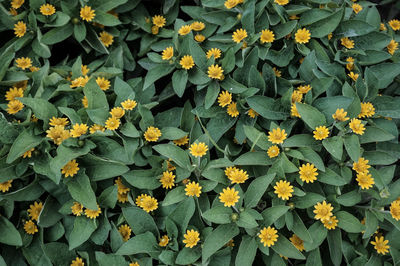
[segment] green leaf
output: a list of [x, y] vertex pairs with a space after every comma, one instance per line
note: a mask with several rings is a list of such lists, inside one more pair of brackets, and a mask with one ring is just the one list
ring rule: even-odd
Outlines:
[[110, 27], [119, 25], [121, 23], [119, 19], [111, 14], [109, 14], [105, 12], [100, 10], [96, 10], [96, 14], [94, 20], [96, 22], [101, 24], [105, 26], [110, 26]]
[[343, 229], [345, 231], [351, 233], [358, 233], [364, 230], [364, 226], [362, 225], [358, 219], [351, 214], [345, 211], [340, 211], [334, 214], [336, 215], [336, 216], [339, 221], [338, 223], [338, 227]]
[[184, 247], [178, 254], [177, 259], [176, 257], [175, 263], [181, 265], [188, 265], [196, 262], [201, 256], [201, 252], [199, 248], [188, 248]]
[[255, 127], [251, 126], [244, 125], [243, 128], [246, 136], [252, 143], [256, 145], [262, 149], [266, 151], [270, 147], [269, 143], [268, 138], [265, 133], [258, 131]]
[[[191, 54], [193, 58], [195, 63], [200, 69], [205, 70], [207, 66], [207, 62], [206, 55], [203, 50], [200, 46], [194, 39], [195, 38], [190, 38], [189, 40], [189, 44], [190, 56]], [[186, 36], [187, 38], [190, 36]]]
[[294, 147], [307, 147], [314, 146], [318, 145], [318, 142], [309, 134], [299, 134], [292, 136], [285, 140], [282, 146], [285, 147], [289, 148]]
[[116, 254], [119, 255], [126, 255], [145, 254], [154, 255], [160, 253], [157, 249], [158, 244], [154, 235], [150, 232], [145, 232], [147, 233], [140, 234], [135, 236], [131, 238], [126, 242], [117, 250]]
[[337, 11], [329, 16], [314, 23], [313, 23], [306, 28], [310, 30], [312, 38], [321, 38], [326, 36], [330, 33], [331, 33], [337, 28], [343, 17], [344, 13], [344, 8], [341, 8], [341, 9]]
[[240, 243], [239, 249], [235, 260], [235, 265], [238, 266], [249, 266], [253, 265], [253, 262], [255, 258], [257, 251], [257, 244], [255, 239], [247, 235], [244, 235], [241, 242]]
[[304, 160], [311, 163], [315, 165], [317, 169], [321, 171], [325, 171], [325, 167], [323, 162], [320, 156], [315, 151], [308, 147], [303, 147], [298, 149], [303, 155], [304, 156]]
[[338, 28], [336, 29], [335, 34], [341, 35], [345, 37], [354, 37], [364, 35], [369, 33], [375, 30], [375, 27], [374, 27], [367, 23], [363, 21], [359, 20], [346, 20], [341, 22]]
[[90, 181], [88, 176], [82, 171], [75, 176], [74, 177], [65, 179], [65, 183], [67, 186], [72, 198], [83, 205], [84, 207], [92, 210], [96, 210], [98, 207], [97, 208], [96, 196], [90, 184]]
[[24, 130], [24, 131], [20, 133], [13, 143], [8, 154], [6, 162], [9, 164], [13, 163], [16, 159], [20, 158], [25, 152], [35, 147], [40, 144], [43, 139], [39, 136], [35, 136], [31, 130]]
[[266, 175], [258, 177], [253, 181], [251, 182], [244, 195], [244, 200], [246, 209], [247, 208], [253, 208], [257, 205], [261, 198], [263, 196], [269, 185], [271, 183], [275, 176], [275, 174], [268, 174], [270, 175]]
[[207, 92], [205, 98], [205, 102], [204, 106], [207, 110], [208, 109], [213, 105], [217, 98], [220, 91], [219, 85], [216, 81], [212, 81], [214, 82], [211, 82], [207, 89]]
[[195, 203], [193, 197], [188, 197], [187, 199], [179, 203], [178, 205], [173, 212], [170, 213], [168, 217], [173, 221], [174, 221], [178, 228], [179, 228], [180, 232], [185, 232], [190, 220], [192, 217], [195, 211]]
[[247, 152], [238, 157], [233, 163], [236, 165], [270, 165], [272, 164], [272, 160], [267, 156], [267, 153], [263, 152]]
[[297, 24], [297, 22], [296, 20], [292, 20], [290, 21], [285, 23], [281, 23], [271, 28], [274, 33], [275, 35], [275, 40], [278, 40], [286, 36], [294, 30]]
[[325, 199], [325, 197], [319, 194], [311, 192], [308, 192], [305, 196], [301, 197], [295, 197], [293, 200], [294, 205], [295, 203], [295, 207], [301, 209], [305, 209], [315, 205], [316, 203], [321, 202]]
[[81, 160], [85, 166], [87, 175], [90, 176], [92, 181], [97, 181], [106, 179], [114, 177], [125, 174], [129, 171], [129, 167], [121, 162], [113, 161], [92, 155], [93, 154], [89, 154], [81, 158]]
[[289, 116], [286, 112], [279, 110], [279, 106], [276, 101], [272, 98], [267, 97], [263, 96], [256, 95], [246, 99], [249, 106], [263, 117], [268, 119], [275, 120], [284, 120]]
[[144, 83], [143, 86], [143, 90], [144, 90], [150, 87], [150, 85], [154, 84], [154, 82], [163, 77], [169, 74], [173, 71], [175, 67], [174, 65], [164, 64], [160, 64], [153, 68], [148, 71], [145, 77]]
[[96, 251], [95, 254], [95, 256], [99, 266], [118, 265], [124, 265], [126, 262], [125, 258], [122, 256], [117, 255], [113, 254], [106, 254], [102, 252], [98, 251]]
[[321, 266], [323, 265], [322, 262], [320, 255], [320, 253], [319, 249], [314, 249], [316, 250], [311, 251], [308, 256], [307, 259], [306, 266]]
[[66, 39], [73, 34], [73, 32], [74, 28], [72, 24], [66, 24], [66, 25], [52, 29], [44, 34], [41, 41], [44, 44], [50, 45], [64, 41]]
[[335, 159], [340, 160], [341, 160], [343, 153], [343, 140], [342, 138], [337, 136], [332, 136], [334, 137], [328, 138], [323, 140], [322, 143], [324, 147]]
[[358, 136], [357, 136], [353, 134], [352, 135], [346, 136], [343, 139], [345, 148], [350, 158], [354, 161], [358, 161], [361, 155], [360, 148], [360, 144]]
[[329, 230], [328, 233], [327, 237], [329, 248], [330, 256], [332, 261], [334, 265], [341, 265], [342, 257], [342, 238], [341, 231], [338, 227], [334, 230]]
[[188, 133], [178, 128], [172, 127], [165, 127], [161, 129], [162, 136], [161, 136], [160, 140], [165, 139], [172, 140], [176, 140], [184, 137], [188, 135]]
[[192, 167], [191, 166], [188, 155], [185, 151], [175, 145], [169, 144], [161, 144], [153, 146], [153, 149], [162, 155], [172, 160], [179, 166], [183, 168], [189, 169]]
[[90, 219], [83, 216], [79, 216], [75, 218], [75, 219], [72, 231], [68, 239], [69, 243], [69, 250], [71, 250], [79, 246], [89, 239], [92, 233], [96, 230], [97, 226], [97, 220], [95, 219]]
[[313, 242], [312, 238], [310, 234], [299, 215], [298, 216], [297, 212], [293, 212], [293, 226], [292, 231], [300, 238], [304, 241], [307, 242]]
[[61, 207], [60, 203], [55, 199], [53, 197], [49, 196], [46, 200], [40, 213], [38, 220], [38, 224], [40, 227], [47, 228], [52, 226], [56, 224], [59, 220], [63, 218], [63, 215], [58, 212], [58, 211]]
[[186, 86], [188, 78], [188, 72], [185, 70], [178, 70], [174, 72], [172, 78], [172, 85], [175, 92], [179, 97], [182, 97], [184, 93]]
[[231, 223], [231, 218], [232, 212], [231, 208], [227, 208], [223, 206], [215, 206], [208, 210], [203, 213], [202, 212], [202, 217], [207, 220], [214, 223], [219, 224], [226, 224]]
[[308, 231], [310, 232], [313, 242], [304, 242], [304, 247], [307, 252], [312, 250], [314, 249], [318, 249], [322, 243], [325, 239], [327, 235], [327, 231], [328, 231], [321, 222], [318, 221], [309, 227]]
[[311, 129], [315, 130], [316, 127], [326, 125], [326, 121], [325, 117], [319, 110], [312, 106], [305, 104], [296, 102], [297, 109], [302, 119]]
[[183, 200], [187, 197], [185, 194], [185, 189], [183, 186], [179, 186], [175, 188], [168, 192], [164, 199], [162, 203], [162, 206], [168, 206], [179, 202]]
[[361, 144], [370, 143], [380, 142], [387, 141], [394, 139], [395, 139], [395, 136], [380, 128], [372, 126], [367, 126], [363, 135], [361, 135], [359, 139]]
[[132, 207], [128, 207], [122, 208], [122, 213], [124, 217], [132, 229], [135, 235], [139, 235], [147, 232], [151, 232], [153, 235], [157, 236], [159, 235], [157, 227], [154, 220], [152, 216], [140, 208], [134, 206]]
[[347, 184], [347, 180], [346, 180], [341, 176], [329, 168], [328, 169], [327, 167], [325, 172], [319, 172], [319, 176], [318, 174], [317, 179], [319, 182], [336, 186], [341, 186]]
[[7, 245], [16, 246], [22, 246], [22, 241], [20, 233], [19, 233], [15, 227], [8, 219], [1, 215], [0, 218], [0, 242]]
[[378, 228], [379, 222], [377, 218], [374, 213], [368, 210], [365, 213], [365, 219], [366, 217], [365, 224], [365, 231], [363, 235], [363, 239], [371, 237], [376, 231]]
[[54, 105], [50, 103], [46, 100], [39, 98], [18, 98], [21, 102], [31, 108], [36, 117], [44, 121], [45, 125], [47, 125], [49, 120], [53, 117], [57, 117], [57, 110], [54, 106]]
[[370, 165], [389, 165], [395, 163], [398, 159], [388, 153], [381, 151], [367, 151], [363, 153], [363, 157], [368, 160]]
[[358, 203], [361, 202], [361, 195], [358, 190], [354, 190], [347, 193], [341, 195], [337, 197], [337, 202], [341, 205], [349, 207], [353, 206]]
[[264, 226], [269, 226], [272, 224], [287, 212], [290, 208], [289, 206], [279, 205], [275, 206], [273, 206], [265, 210], [261, 213], [264, 219], [264, 223], [263, 221]]
[[222, 224], [224, 225], [220, 225], [208, 235], [205, 239], [204, 244], [202, 250], [202, 261], [204, 262], [222, 247], [230, 240], [234, 238], [235, 236], [239, 234], [239, 228], [234, 224]]
[[278, 254], [285, 256], [289, 258], [299, 259], [301, 260], [305, 259], [304, 255], [284, 236], [281, 234], [279, 234], [278, 240], [272, 247], [273, 250]]

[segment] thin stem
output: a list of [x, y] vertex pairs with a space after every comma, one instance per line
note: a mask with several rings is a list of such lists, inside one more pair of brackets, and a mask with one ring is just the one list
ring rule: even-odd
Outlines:
[[210, 142], [215, 146], [215, 148], [221, 152], [226, 156], [227, 156], [226, 152], [221, 148], [220, 148], [217, 144], [212, 138], [208, 131], [204, 126], [201, 121], [201, 119], [198, 115], [197, 111], [196, 110], [196, 115], [201, 126], [203, 130], [209, 138]]

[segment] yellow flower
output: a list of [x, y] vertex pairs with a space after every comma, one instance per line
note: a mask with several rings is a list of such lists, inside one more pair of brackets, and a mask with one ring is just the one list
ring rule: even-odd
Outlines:
[[352, 72], [351, 72], [347, 75], [352, 79], [354, 80], [352, 81], [356, 81], [358, 79], [359, 75], [360, 74], [356, 74]]
[[195, 66], [195, 64], [192, 56], [190, 55], [186, 55], [182, 57], [180, 61], [180, 65], [185, 69], [188, 70]]
[[115, 107], [114, 108], [113, 107], [109, 113], [111, 114], [111, 116], [116, 118], [119, 119], [123, 117], [125, 113], [124, 109], [121, 107]]
[[200, 157], [205, 156], [208, 150], [208, 146], [203, 142], [198, 142], [200, 143], [194, 143], [190, 146], [189, 150], [191, 155], [196, 157]]
[[221, 80], [223, 76], [223, 70], [218, 64], [214, 64], [208, 67], [208, 73], [207, 71], [208, 77], [209, 77], [213, 79], [217, 79]]
[[336, 217], [337, 216], [330, 216], [330, 217], [322, 221], [323, 224], [325, 228], [329, 229], [327, 230], [331, 230], [335, 229], [338, 223], [338, 221]]
[[350, 122], [349, 125], [349, 126], [353, 132], [359, 135], [363, 135], [365, 130], [365, 127], [361, 120], [353, 118]]
[[300, 179], [304, 182], [309, 183], [313, 183], [317, 178], [318, 173], [317, 172], [317, 168], [315, 168], [314, 164], [306, 163], [308, 164], [303, 164], [299, 169]]
[[87, 218], [94, 219], [100, 215], [101, 214], [101, 210], [99, 206], [97, 204], [97, 208], [96, 210], [86, 209], [85, 210], [85, 214]]
[[391, 19], [388, 23], [391, 28], [395, 31], [400, 30], [400, 20], [394, 19], [392, 21]]
[[295, 91], [294, 90], [292, 94], [291, 101], [293, 103], [298, 102], [302, 102], [301, 101], [303, 97], [303, 95], [300, 91], [296, 90]]
[[64, 127], [68, 125], [69, 123], [68, 118], [60, 118], [52, 117], [49, 121], [49, 125], [54, 126], [61, 125], [59, 126], [64, 126]]
[[164, 235], [160, 238], [159, 242], [159, 246], [163, 247], [167, 246], [169, 242], [169, 238], [168, 235]]
[[81, 216], [83, 212], [83, 205], [78, 202], [74, 202], [74, 203], [71, 207], [71, 209], [72, 213], [76, 216]]
[[87, 66], [88, 65], [81, 65], [81, 74], [84, 76], [86, 76], [90, 70]]
[[293, 191], [293, 186], [291, 185], [289, 181], [285, 181], [281, 180], [278, 183], [277, 181], [274, 187], [275, 191], [274, 192], [277, 196], [283, 200], [287, 200], [291, 197], [294, 190]]
[[284, 129], [281, 129], [278, 127], [269, 132], [268, 140], [274, 144], [282, 144], [287, 137], [287, 134], [286, 134]]
[[387, 29], [384, 23], [380, 23], [380, 30], [382, 31], [386, 31]]
[[311, 34], [309, 30], [305, 28], [301, 29], [298, 29], [296, 33], [295, 34], [295, 39], [297, 43], [299, 43], [303, 44], [308, 43], [311, 37]]
[[274, 0], [274, 1], [276, 4], [284, 6], [285, 5], [289, 3], [289, 0]]
[[164, 171], [162, 176], [160, 180], [161, 183], [163, 188], [170, 189], [174, 186], [175, 186], [174, 182], [175, 180], [175, 176], [172, 172], [168, 171]]
[[40, 201], [39, 203], [35, 201], [34, 204], [30, 205], [30, 209], [29, 207], [28, 212], [29, 218], [30, 216], [32, 220], [36, 220], [37, 221], [41, 212], [43, 205]]
[[371, 174], [370, 174], [366, 171], [367, 172], [363, 172], [357, 173], [357, 177], [356, 180], [361, 188], [362, 189], [368, 189], [372, 187], [375, 183], [373, 178], [372, 178]]
[[137, 106], [137, 102], [134, 100], [128, 99], [121, 103], [121, 106], [126, 110], [132, 110]]
[[354, 41], [349, 39], [348, 37], [345, 37], [341, 38], [341, 44], [345, 47], [349, 49], [355, 48], [354, 47]]
[[388, 52], [392, 55], [394, 54], [397, 49], [398, 51], [398, 47], [399, 43], [394, 40], [391, 40], [389, 44], [387, 46]]
[[120, 233], [122, 237], [124, 242], [128, 241], [130, 238], [132, 230], [131, 229], [129, 225], [125, 224], [123, 225], [121, 225], [118, 229], [118, 230]]
[[128, 265], [130, 266], [140, 266], [138, 262], [133, 262]]
[[362, 102], [361, 105], [361, 111], [359, 115], [358, 114], [358, 118], [368, 117], [372, 117], [375, 113], [375, 109], [371, 102]]
[[186, 184], [185, 189], [185, 195], [194, 197], [194, 196], [198, 197], [200, 196], [202, 187], [197, 183], [193, 181]]
[[396, 221], [400, 220], [400, 201], [396, 200], [392, 202], [390, 208], [390, 212], [394, 220], [395, 219]]
[[160, 15], [156, 15], [152, 17], [152, 23], [156, 26], [160, 28], [164, 27], [166, 23], [166, 18], [165, 20], [164, 16]]
[[71, 265], [69, 266], [84, 266], [84, 263], [82, 258], [76, 257], [76, 259], [72, 261]]
[[15, 100], [15, 98], [19, 97], [23, 97], [24, 92], [22, 88], [12, 87], [14, 88], [11, 88], [6, 92], [5, 97], [7, 101], [11, 101]]
[[250, 108], [247, 113], [249, 117], [250, 116], [252, 118], [256, 118], [254, 117], [259, 116], [259, 114], [254, 110]]
[[266, 29], [264, 30], [262, 30], [260, 38], [261, 43], [271, 43], [275, 40], [275, 36], [273, 32], [273, 31]]
[[187, 135], [179, 139], [173, 140], [173, 143], [179, 146], [186, 145], [189, 141], [189, 139]]
[[174, 50], [172, 46], [168, 47], [166, 47], [162, 52], [162, 59], [164, 60], [168, 60], [172, 58], [174, 54]]
[[7, 112], [10, 114], [15, 114], [22, 110], [24, 106], [19, 100], [12, 100], [14, 101], [10, 101], [7, 106], [8, 108], [7, 107]]
[[237, 104], [235, 102], [231, 102], [228, 106], [227, 109], [227, 113], [232, 117], [237, 117], [239, 115], [239, 111], [237, 109]]
[[275, 67], [273, 67], [273, 70], [276, 77], [281, 77], [281, 71], [279, 70]]
[[149, 142], [156, 142], [162, 134], [160, 130], [156, 127], [150, 126], [150, 128], [149, 126], [144, 134], [144, 138]]
[[300, 93], [305, 94], [309, 92], [312, 88], [310, 85], [302, 85], [304, 86], [299, 86], [297, 89]]
[[24, 158], [28, 158], [26, 157], [31, 158], [32, 154], [32, 153], [35, 149], [36, 148], [31, 148], [33, 149], [28, 150], [25, 152], [24, 153], [22, 156]]
[[194, 38], [197, 42], [203, 42], [205, 40], [205, 36], [201, 34], [196, 34]]
[[224, 5], [227, 9], [231, 9], [237, 5], [238, 3], [239, 5], [239, 1], [237, 0], [226, 0], [224, 4]]
[[14, 32], [15, 36], [19, 37], [19, 38], [24, 36], [26, 32], [26, 25], [23, 21], [19, 21], [15, 24], [14, 25]]
[[340, 121], [345, 121], [349, 120], [349, 117], [346, 117], [347, 113], [348, 112], [345, 112], [343, 108], [338, 108], [334, 114], [332, 116], [333, 119]]
[[11, 188], [13, 180], [10, 180], [0, 183], [0, 189], [3, 193], [6, 192]]
[[325, 126], [318, 126], [320, 127], [316, 127], [316, 128], [313, 132], [314, 136], [312, 137], [317, 140], [321, 140], [326, 139], [329, 135], [329, 129]]
[[105, 127], [97, 124], [93, 124], [90, 128], [89, 130], [91, 134], [93, 134], [97, 131], [105, 132], [103, 131], [105, 131]]
[[101, 42], [102, 42], [105, 47], [109, 47], [113, 42], [114, 41], [113, 39], [114, 37], [110, 34], [105, 31], [102, 31], [99, 38]]
[[71, 136], [74, 138], [80, 137], [82, 135], [86, 134], [88, 129], [88, 126], [85, 124], [74, 124], [70, 132]]
[[47, 135], [46, 136], [51, 139], [52, 139], [55, 144], [60, 145], [62, 142], [70, 137], [70, 134], [68, 130], [64, 129], [64, 126], [60, 125], [55, 125], [57, 126], [51, 127], [46, 131]]
[[182, 25], [178, 32], [179, 34], [179, 35], [183, 36], [189, 34], [191, 31], [192, 30], [191, 25], [184, 25], [183, 27]]
[[90, 22], [94, 19], [95, 15], [95, 10], [91, 10], [93, 9], [89, 6], [83, 6], [85, 7], [81, 7], [80, 12], [80, 17], [84, 20], [88, 22]]
[[36, 233], [37, 231], [38, 233], [38, 229], [34, 222], [31, 220], [27, 221], [26, 221], [24, 225], [24, 230], [25, 230], [27, 234], [31, 234], [32, 235]]
[[158, 27], [154, 25], [154, 26], [151, 27], [151, 30], [152, 34], [157, 35], [159, 32], [159, 27]]
[[111, 117], [106, 120], [105, 125], [106, 129], [113, 130], [115, 130], [119, 128], [120, 124], [120, 120], [115, 117]]
[[366, 158], [360, 157], [357, 162], [354, 162], [353, 165], [352, 169], [356, 171], [358, 173], [368, 172], [370, 167], [370, 165], [368, 165], [369, 160], [364, 159]]
[[242, 29], [238, 29], [233, 33], [232, 38], [232, 40], [237, 43], [239, 43], [248, 36], [246, 30], [241, 28]]
[[354, 67], [354, 61], [355, 61], [353, 57], [349, 57], [345, 60], [349, 63], [346, 64], [346, 68], [350, 71], [352, 71]]
[[61, 173], [65, 175], [66, 178], [70, 176], [72, 177], [77, 174], [80, 168], [79, 169], [78, 164], [75, 159], [70, 161], [61, 169]]
[[382, 236], [375, 236], [375, 241], [372, 241], [370, 242], [374, 247], [378, 254], [380, 254], [384, 255], [389, 252], [389, 250], [390, 246], [388, 245], [389, 241], [384, 239], [384, 237]]
[[49, 4], [44, 4], [40, 7], [40, 11], [42, 15], [49, 16], [55, 13], [56, 11], [55, 7], [53, 5]]
[[32, 65], [32, 60], [28, 57], [20, 57], [22, 58], [18, 58], [15, 60], [17, 67], [18, 67], [24, 70], [27, 68], [31, 67]]
[[276, 145], [272, 145], [272, 146], [268, 148], [267, 153], [270, 158], [273, 158], [278, 156], [280, 152], [279, 147]]
[[300, 238], [295, 234], [293, 234], [291, 238], [290, 239], [290, 240], [295, 247], [300, 251], [304, 251], [304, 243], [302, 239]]
[[149, 212], [157, 209], [158, 207], [158, 201], [154, 198], [150, 196], [146, 195], [141, 201], [141, 205], [140, 206], [144, 211]]
[[231, 207], [235, 205], [239, 200], [240, 196], [238, 194], [239, 192], [234, 189], [236, 188], [231, 188], [227, 187], [226, 189], [224, 188], [222, 192], [219, 195], [220, 202], [223, 203], [225, 207]]
[[135, 204], [140, 207], [142, 208], [142, 204], [143, 200], [146, 196], [149, 196], [146, 194], [142, 194], [138, 196], [135, 200]]
[[206, 54], [207, 59], [210, 59], [213, 55], [215, 60], [216, 59], [217, 59], [221, 57], [221, 50], [217, 48], [212, 48], [208, 50]]
[[332, 216], [333, 216], [332, 212], [333, 208], [330, 203], [326, 203], [325, 199], [322, 203], [322, 205], [319, 201], [315, 206], [314, 204], [314, 209], [313, 213], [315, 213], [315, 219], [323, 221], [328, 219]]
[[168, 171], [172, 171], [176, 169], [176, 168], [172, 163], [171, 165], [170, 159], [166, 161], [167, 163], [167, 169]]
[[102, 77], [98, 77], [96, 80], [96, 82], [100, 88], [104, 91], [108, 90], [110, 86], [110, 81]]
[[232, 100], [232, 94], [227, 91], [224, 91], [219, 94], [218, 99], [219, 106], [224, 107], [230, 104]]
[[21, 7], [25, 1], [23, 0], [12, 0], [11, 3], [12, 8], [17, 9]]
[[230, 176], [238, 169], [235, 167], [227, 167], [224, 172], [226, 176], [230, 179]]
[[231, 172], [230, 170], [228, 177], [232, 183], [233, 184], [238, 184], [243, 183], [248, 179], [248, 175], [246, 171], [240, 169], [234, 168]]
[[191, 27], [193, 31], [200, 31], [204, 29], [205, 28], [205, 24], [202, 22], [196, 21], [192, 23], [191, 26]]
[[352, 5], [352, 7], [353, 11], [357, 14], [364, 8], [360, 5], [355, 3]]
[[117, 198], [118, 202], [123, 203], [128, 202], [128, 193], [119, 193], [118, 191], [117, 196]]
[[118, 193], [124, 194], [122, 193], [128, 193], [130, 190], [130, 188], [126, 187], [123, 183], [121, 177], [118, 177], [115, 181], [116, 186], [117, 184]]
[[197, 245], [198, 241], [200, 240], [199, 236], [200, 236], [199, 232], [192, 229], [193, 230], [187, 230], [185, 235], [184, 233], [184, 240], [182, 241], [185, 245], [185, 247], [190, 248], [192, 248]]
[[265, 227], [259, 232], [258, 237], [260, 238], [260, 242], [265, 246], [271, 247], [272, 246], [276, 244], [274, 243], [278, 240], [278, 236], [277, 232], [278, 232], [274, 227], [268, 226], [268, 228]]
[[301, 117], [299, 113], [298, 112], [297, 107], [295, 103], [294, 102], [291, 106], [291, 116], [295, 117], [299, 117], [299, 118]]

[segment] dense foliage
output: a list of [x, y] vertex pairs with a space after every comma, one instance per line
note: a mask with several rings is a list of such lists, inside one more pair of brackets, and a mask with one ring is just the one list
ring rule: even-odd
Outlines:
[[400, 265], [400, 182], [397, 162], [400, 157], [399, 131], [400, 113], [400, 59], [398, 49], [400, 20], [383, 21], [374, 3], [354, 0], [205, 0], [198, 1], [84, 0], [1, 0], [0, 5], [0, 31], [2, 35], [0, 57], [0, 265], [278, 265]]

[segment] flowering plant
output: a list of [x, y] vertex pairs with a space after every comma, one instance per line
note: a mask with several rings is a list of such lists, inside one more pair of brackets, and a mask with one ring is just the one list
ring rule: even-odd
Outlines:
[[383, 21], [375, 5], [366, 1], [307, 0], [203, 0], [188, 4], [184, 1], [170, 0], [157, 4], [136, 0], [94, 0], [82, 1], [0, 0], [0, 30], [4, 36], [0, 50], [0, 261], [8, 265], [186, 265], [305, 265], [398, 265], [400, 258], [400, 183], [397, 161], [400, 157], [399, 130], [400, 112], [399, 82], [400, 68], [398, 48], [400, 20]]

